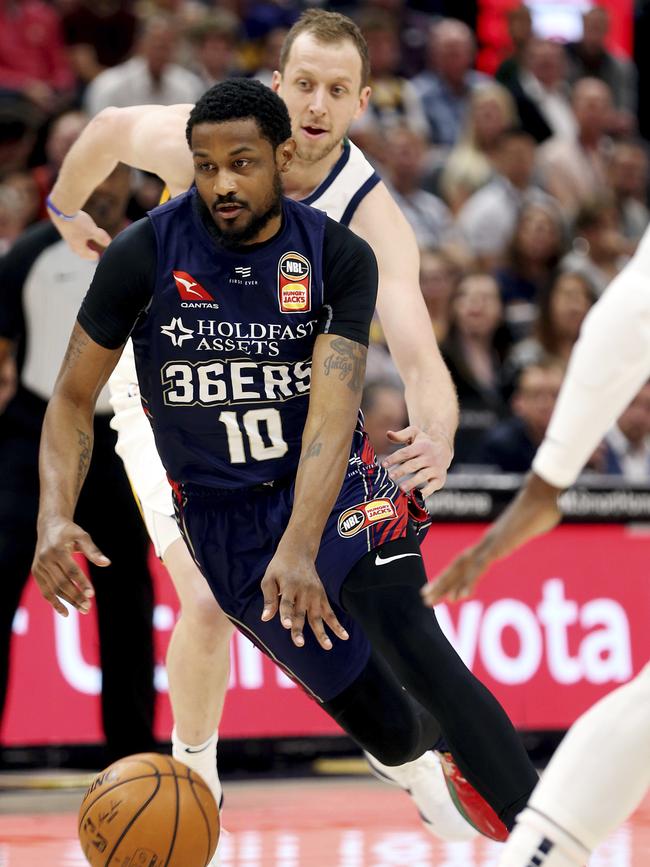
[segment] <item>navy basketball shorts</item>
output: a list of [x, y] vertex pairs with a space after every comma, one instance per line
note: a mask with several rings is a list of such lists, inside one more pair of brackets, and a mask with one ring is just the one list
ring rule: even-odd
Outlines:
[[177, 518], [188, 547], [222, 608], [236, 626], [314, 698], [321, 702], [330, 700], [352, 684], [366, 666], [370, 652], [370, 645], [362, 629], [340, 606], [340, 593], [344, 580], [354, 565], [372, 549], [406, 535], [408, 514], [406, 497], [374, 460], [374, 453], [365, 436], [360, 447], [352, 452], [341, 491], [326, 525], [316, 561], [316, 567], [335, 614], [350, 636], [346, 642], [330, 634], [334, 648], [328, 651], [320, 647], [306, 621], [304, 631], [305, 645], [300, 649], [292, 643], [290, 631], [282, 627], [278, 613], [270, 622], [262, 622], [263, 599], [260, 584], [290, 518], [294, 494], [293, 478], [285, 485], [275, 483], [232, 491], [188, 484], [174, 485]]

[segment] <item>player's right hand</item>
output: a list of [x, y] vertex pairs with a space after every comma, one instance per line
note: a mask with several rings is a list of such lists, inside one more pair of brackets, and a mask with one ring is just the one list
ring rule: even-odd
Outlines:
[[72, 250], [83, 259], [94, 261], [98, 260], [100, 251], [104, 250], [111, 242], [111, 236], [103, 229], [97, 226], [93, 219], [87, 212], [79, 211], [73, 220], [64, 220], [48, 211], [50, 217], [56, 228]]
[[51, 520], [39, 526], [38, 538], [32, 571], [41, 593], [59, 614], [67, 618], [68, 611], [61, 601], [61, 598], [82, 613], [87, 613], [90, 609], [90, 600], [95, 594], [90, 582], [80, 568], [73, 556], [74, 552], [80, 552], [95, 565], [108, 566], [110, 562], [95, 545], [88, 533], [71, 521], [62, 518]]
[[284, 551], [281, 544], [269, 565], [262, 580], [261, 585], [264, 601], [264, 607], [261, 619], [265, 621], [271, 620], [279, 610], [282, 627], [291, 630], [292, 641], [298, 647], [303, 647], [305, 642], [303, 633], [306, 618], [320, 646], [326, 650], [332, 650], [332, 642], [325, 630], [325, 622], [335, 635], [342, 640], [347, 640], [349, 636], [338, 620], [331, 606], [312, 559], [307, 556], [296, 556], [295, 552]]

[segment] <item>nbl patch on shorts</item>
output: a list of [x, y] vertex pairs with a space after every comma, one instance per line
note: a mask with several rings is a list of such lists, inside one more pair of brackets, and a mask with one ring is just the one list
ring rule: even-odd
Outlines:
[[368, 527], [397, 517], [397, 510], [395, 504], [389, 498], [380, 498], [365, 502], [344, 511], [338, 519], [338, 534], [344, 538], [350, 538], [363, 531]]
[[288, 314], [307, 312], [311, 311], [311, 265], [308, 259], [296, 252], [288, 252], [281, 257], [278, 264], [278, 296], [280, 312]]

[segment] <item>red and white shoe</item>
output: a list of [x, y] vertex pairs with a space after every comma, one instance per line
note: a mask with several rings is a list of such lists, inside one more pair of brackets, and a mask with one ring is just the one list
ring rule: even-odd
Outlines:
[[469, 824], [484, 836], [499, 842], [504, 842], [509, 837], [509, 831], [492, 808], [462, 774], [451, 754], [447, 752], [439, 752], [438, 754], [449, 793], [457, 808]]
[[388, 766], [381, 763], [373, 756], [366, 751], [365, 755], [373, 774], [380, 779], [400, 787], [410, 795], [427, 830], [438, 838], [449, 841], [465, 841], [473, 839], [477, 836], [477, 831], [458, 807], [449, 788], [441, 767], [441, 759], [438, 753], [429, 750], [417, 759], [399, 766]]

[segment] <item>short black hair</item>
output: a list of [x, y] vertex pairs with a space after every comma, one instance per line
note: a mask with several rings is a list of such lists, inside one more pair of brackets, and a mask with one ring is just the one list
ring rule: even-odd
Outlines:
[[242, 78], [232, 78], [216, 84], [200, 97], [190, 114], [186, 128], [186, 138], [191, 148], [192, 131], [195, 125], [203, 123], [223, 123], [240, 119], [254, 119], [262, 137], [268, 140], [274, 149], [291, 137], [291, 124], [287, 108], [281, 98], [273, 91], [258, 80]]

